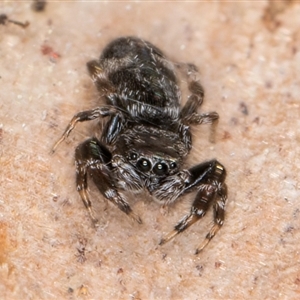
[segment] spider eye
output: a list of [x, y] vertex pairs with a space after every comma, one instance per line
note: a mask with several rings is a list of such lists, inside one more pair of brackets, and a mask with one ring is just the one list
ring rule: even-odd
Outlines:
[[171, 169], [175, 169], [177, 166], [178, 165], [174, 162], [172, 162], [171, 164], [170, 162], [170, 167]]
[[151, 164], [149, 160], [145, 159], [140, 159], [137, 163], [138, 170], [139, 168], [142, 171], [146, 172], [150, 170], [151, 168]]
[[138, 156], [135, 152], [133, 152], [129, 154], [129, 159], [132, 160], [136, 160]]
[[156, 175], [163, 175], [167, 173], [168, 172], [168, 168], [167, 164], [163, 163], [158, 163], [154, 166], [153, 171]]

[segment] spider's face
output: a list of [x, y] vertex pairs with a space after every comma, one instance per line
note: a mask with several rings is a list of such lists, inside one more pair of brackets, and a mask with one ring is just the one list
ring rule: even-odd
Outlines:
[[178, 172], [181, 164], [182, 158], [178, 150], [180, 142], [174, 143], [174, 137], [163, 134], [163, 132], [150, 133], [144, 128], [140, 128], [140, 132], [126, 132], [115, 142], [113, 154], [112, 163], [115, 170], [115, 174], [116, 182], [119, 182], [119, 185], [125, 188], [135, 189], [145, 187], [149, 189], [152, 186], [157, 184], [163, 179]]

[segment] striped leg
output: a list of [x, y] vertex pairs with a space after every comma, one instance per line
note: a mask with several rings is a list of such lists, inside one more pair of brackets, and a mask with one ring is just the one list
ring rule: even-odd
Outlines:
[[87, 173], [91, 176], [98, 189], [105, 197], [133, 219], [139, 223], [141, 223], [141, 219], [136, 215], [135, 215], [127, 202], [122, 197], [115, 188], [110, 174], [111, 170], [110, 164], [111, 158], [111, 154], [108, 149], [95, 138], [92, 138], [79, 145], [76, 149], [75, 153], [76, 169], [76, 179], [77, 189], [85, 206], [88, 210], [91, 218], [96, 226], [97, 224], [97, 220], [94, 215], [91, 201], [89, 199], [87, 191]]
[[183, 231], [189, 227], [204, 216], [211, 205], [213, 205], [214, 213], [214, 224], [210, 231], [207, 235], [203, 243], [197, 248], [196, 253], [197, 254], [204, 249], [204, 248], [215, 235], [224, 223], [224, 212], [227, 195], [227, 189], [224, 183], [225, 177], [225, 170], [221, 164], [216, 161], [209, 162], [199, 165], [189, 170], [191, 174], [190, 181], [190, 186], [198, 186], [198, 191], [195, 199], [193, 203], [189, 214], [188, 214], [175, 226], [173, 230], [160, 241], [160, 245], [164, 244]]
[[199, 107], [202, 105], [204, 97], [204, 91], [201, 85], [199, 80], [197, 79], [198, 73], [197, 67], [191, 64], [187, 64], [186, 67], [186, 71], [188, 79], [189, 85], [188, 83], [188, 88], [191, 94], [188, 99], [188, 100], [182, 109], [181, 114], [182, 122], [187, 125], [192, 125], [209, 124], [211, 125], [210, 136], [209, 138], [211, 142], [215, 142], [215, 135], [216, 129], [218, 122], [219, 117], [218, 113], [214, 112], [204, 113], [200, 114], [197, 112]]
[[104, 107], [99, 107], [95, 109], [86, 111], [83, 111], [76, 114], [69, 123], [63, 134], [59, 140], [57, 141], [53, 147], [51, 152], [54, 153], [59, 144], [66, 139], [73, 130], [78, 122], [81, 122], [93, 120], [100, 117], [104, 117], [108, 116], [113, 115], [117, 112], [116, 111], [115, 109], [109, 106], [102, 106]]
[[217, 195], [218, 199], [214, 205], [214, 225], [206, 236], [205, 240], [202, 243], [196, 250], [195, 254], [197, 254], [201, 252], [207, 245], [220, 229], [222, 226], [224, 222], [225, 212], [225, 206], [227, 198], [227, 186], [224, 184], [222, 188]]

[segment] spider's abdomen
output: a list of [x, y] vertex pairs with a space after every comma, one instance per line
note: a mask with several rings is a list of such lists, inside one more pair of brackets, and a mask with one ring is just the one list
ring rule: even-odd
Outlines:
[[125, 37], [114, 40], [104, 50], [100, 58], [100, 64], [115, 92], [107, 97], [110, 104], [114, 105], [123, 110], [126, 110], [133, 119], [152, 123], [157, 122], [176, 121], [179, 117], [179, 112], [180, 92], [178, 87], [173, 64], [166, 60], [162, 52], [150, 43], [134, 37]]

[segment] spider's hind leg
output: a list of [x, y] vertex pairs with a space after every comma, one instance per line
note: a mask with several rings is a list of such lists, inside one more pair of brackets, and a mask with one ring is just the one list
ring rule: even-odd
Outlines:
[[[204, 96], [204, 90], [198, 78], [198, 72], [197, 67], [192, 64], [186, 64], [186, 70], [188, 81], [188, 88], [191, 93], [181, 111], [181, 117], [182, 123], [188, 125], [211, 124], [210, 141], [213, 142], [215, 141], [215, 135], [216, 127], [218, 122], [219, 116], [217, 112], [213, 112], [198, 114], [197, 111], [203, 102]], [[178, 66], [181, 67], [181, 64]]]
[[103, 66], [102, 66], [101, 62], [100, 62], [96, 60], [92, 60], [87, 63], [87, 67], [89, 74], [91, 77], [99, 92], [100, 91], [102, 95], [107, 95], [114, 92], [114, 89], [111, 83], [108, 78]]
[[188, 98], [188, 99], [181, 111], [181, 118], [183, 119], [183, 123], [189, 123], [189, 119], [191, 115], [196, 114], [198, 109], [201, 105], [203, 103], [204, 95], [204, 90], [199, 80], [198, 79], [198, 71], [196, 66], [192, 64], [179, 64], [178, 67], [180, 68], [184, 67], [185, 74], [187, 78], [188, 84], [188, 88], [191, 94]]

